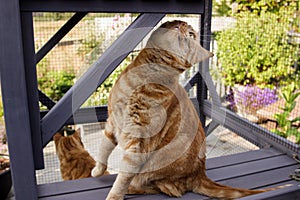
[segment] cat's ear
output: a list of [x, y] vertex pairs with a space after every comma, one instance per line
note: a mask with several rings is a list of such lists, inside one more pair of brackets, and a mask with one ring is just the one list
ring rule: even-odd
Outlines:
[[74, 136], [80, 139], [81, 137], [81, 133], [80, 128], [79, 128], [75, 130], [73, 134]]
[[81, 129], [79, 128], [74, 131], [77, 132], [80, 136], [81, 132]]
[[74, 131], [73, 135], [73, 139], [74, 138], [80, 143], [83, 148], [84, 146], [84, 145], [81, 139], [81, 132], [79, 127], [78, 129]]

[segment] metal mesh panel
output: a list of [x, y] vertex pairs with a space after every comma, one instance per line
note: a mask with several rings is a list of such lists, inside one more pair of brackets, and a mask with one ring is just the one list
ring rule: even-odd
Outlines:
[[[55, 102], [59, 100], [63, 95], [81, 76], [89, 66], [97, 60], [105, 50], [131, 22], [135, 19], [136, 15], [124, 14], [98, 14], [90, 13], [83, 18], [43, 59], [37, 65], [38, 80], [40, 92], [40, 101], [45, 105], [41, 105], [41, 109], [51, 108]], [[72, 13], [34, 13], [34, 20], [35, 42], [37, 52], [58, 29], [74, 14]], [[37, 175], [38, 184], [62, 181], [59, 166], [59, 161], [57, 157], [54, 143], [52, 140], [44, 149], [45, 165], [45, 169], [36, 171]], [[95, 157], [98, 148], [96, 142], [97, 135], [101, 132], [103, 127], [99, 123], [95, 123], [92, 130], [90, 125], [77, 125], [73, 127], [74, 129], [81, 128], [81, 132], [82, 140], [90, 154]], [[92, 100], [87, 101], [86, 106], [91, 106], [100, 105], [102, 101], [95, 94]]]
[[[56, 45], [54, 49], [47, 54], [44, 59], [40, 61], [37, 67], [37, 71], [39, 80], [39, 89], [54, 101], [58, 101], [62, 96], [81, 76], [92, 63], [94, 63], [105, 50], [131, 22], [135, 19], [136, 15], [132, 14], [96, 14], [92, 13], [87, 15]], [[257, 145], [261, 147], [265, 143], [260, 137], [256, 137], [256, 134], [266, 134], [265, 130], [245, 120], [233, 117], [234, 113], [228, 113], [212, 104], [212, 109], [206, 113], [208, 117], [217, 118], [216, 121], [225, 127], [217, 127], [207, 139], [208, 148], [207, 156], [212, 157], [225, 155], [257, 149]], [[36, 51], [63, 25], [72, 14], [70, 13], [35, 13], [34, 18], [35, 41]], [[56, 155], [53, 142], [51, 142], [44, 148], [45, 163], [45, 169], [37, 171], [37, 177], [38, 183], [45, 183], [61, 181], [59, 167], [59, 162]], [[96, 157], [98, 148], [97, 143], [97, 136], [102, 130], [103, 126], [98, 123], [93, 124], [77, 124], [75, 128], [81, 128], [82, 139], [85, 146], [92, 156]], [[208, 81], [207, 84], [213, 84], [209, 88], [217, 88], [217, 93], [214, 92], [214, 98], [218, 98], [216, 94], [221, 98], [223, 103], [228, 89], [223, 83], [218, 75], [217, 42], [213, 40], [211, 49], [215, 53], [215, 57], [210, 60], [211, 71], [204, 73], [206, 80], [212, 75], [214, 79], [214, 83]], [[104, 87], [100, 86], [97, 90], [86, 102], [83, 106], [96, 106], [106, 104], [109, 89], [113, 84], [113, 82], [105, 82]], [[199, 15], [190, 15], [186, 16], [172, 15], [163, 19], [162, 22], [167, 20], [180, 19], [189, 23], [196, 29], [199, 25]], [[116, 77], [127, 64], [131, 62], [137, 54], [139, 50], [143, 48], [147, 40], [147, 36], [120, 66], [111, 77]], [[233, 26], [234, 20], [227, 20], [222, 19], [224, 23], [220, 24], [213, 20], [212, 25], [212, 31], [219, 31]], [[192, 80], [192, 77], [198, 69], [195, 67], [182, 75], [180, 80], [183, 85], [188, 80]], [[197, 84], [190, 87], [189, 91], [190, 97], [195, 97]], [[54, 103], [45, 97], [44, 104], [49, 108]], [[272, 140], [281, 141], [277, 136], [267, 134], [266, 137], [271, 137]], [[246, 142], [241, 136], [254, 144]], [[243, 134], [236, 135], [232, 131]], [[237, 122], [243, 126], [236, 126]], [[298, 148], [291, 145], [296, 151]], [[225, 114], [220, 115], [219, 111]]]

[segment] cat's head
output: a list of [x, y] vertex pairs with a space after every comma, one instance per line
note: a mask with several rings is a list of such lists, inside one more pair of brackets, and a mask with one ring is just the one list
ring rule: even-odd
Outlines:
[[214, 54], [201, 47], [198, 36], [197, 32], [189, 25], [185, 22], [177, 20], [173, 21], [162, 24], [157, 30], [155, 30], [152, 34], [147, 43], [146, 48], [151, 48], [162, 49], [184, 61], [187, 62], [189, 67], [208, 58], [213, 56]]
[[84, 148], [84, 146], [81, 140], [80, 133], [80, 129], [77, 129], [72, 135], [66, 136], [61, 135], [61, 133], [56, 133], [53, 137], [53, 139], [55, 143], [56, 150], [59, 156], [60, 155], [65, 154], [73, 149], [80, 149]]

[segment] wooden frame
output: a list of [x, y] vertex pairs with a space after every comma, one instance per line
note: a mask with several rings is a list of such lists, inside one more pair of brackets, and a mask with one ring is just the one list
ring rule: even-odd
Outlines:
[[[159, 21], [167, 13], [185, 13], [200, 14], [201, 36], [202, 46], [209, 49], [212, 1], [208, 0], [193, 1], [189, 0], [148, 1], [140, 0], [123, 1], [119, 0], [112, 1], [106, 0], [71, 0], [67, 1], [57, 0], [40, 1], [36, 0], [12, 0], [1, 2], [0, 7], [0, 56], [2, 96], [4, 105], [6, 128], [9, 144], [12, 174], [16, 199], [38, 199], [37, 185], [35, 175], [35, 169], [40, 169], [44, 167], [43, 148], [51, 139], [53, 134], [66, 124], [74, 123], [74, 115], [78, 123], [90, 122], [95, 119], [89, 118], [89, 113], [97, 109], [97, 121], [104, 121], [108, 115], [105, 107], [79, 109], [81, 105], [88, 97], [106, 78], [115, 68]], [[36, 63], [40, 60], [85, 16], [87, 12], [133, 12], [142, 13], [85, 74], [60, 101], [56, 104], [37, 88]], [[290, 155], [294, 154], [299, 155], [299, 147], [288, 142], [263, 129], [248, 122], [223, 108], [214, 87], [209, 71], [208, 61], [204, 61], [201, 65], [200, 70], [189, 81], [185, 88], [197, 85], [197, 96], [196, 101], [199, 106], [200, 119], [204, 125], [206, 115], [214, 121], [205, 129], [211, 131], [220, 124], [233, 130], [252, 142], [262, 147], [272, 146]], [[76, 13], [45, 45], [40, 51], [35, 54], [32, 17], [32, 12], [72, 12]], [[38, 101], [44, 102], [50, 111], [40, 113]], [[209, 90], [213, 102], [207, 101], [207, 89]], [[131, 32], [137, 29], [142, 30], [132, 35]], [[98, 70], [100, 65], [105, 70]], [[245, 135], [245, 128], [250, 133]], [[117, 59], [110, 59], [117, 56]]]

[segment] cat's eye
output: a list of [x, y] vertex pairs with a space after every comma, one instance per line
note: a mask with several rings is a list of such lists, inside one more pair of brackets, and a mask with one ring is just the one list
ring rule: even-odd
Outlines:
[[193, 32], [189, 32], [188, 35], [190, 38], [195, 39], [196, 39], [196, 34]]

